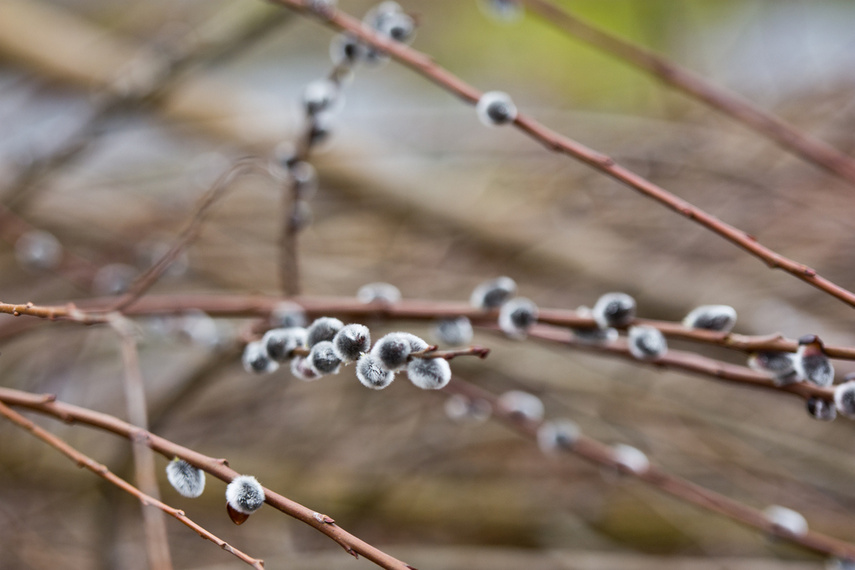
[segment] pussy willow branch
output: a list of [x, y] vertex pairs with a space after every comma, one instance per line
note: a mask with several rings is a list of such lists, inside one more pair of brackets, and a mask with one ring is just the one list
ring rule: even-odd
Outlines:
[[[547, 325], [536, 325], [528, 331], [528, 337], [569, 346], [574, 349], [623, 358], [634, 363], [687, 372], [701, 377], [770, 390], [794, 394], [806, 400], [812, 397], [817, 397], [827, 401], [833, 401], [834, 389], [829, 387], [821, 387], [806, 382], [778, 385], [768, 376], [749, 368], [712, 359], [690, 352], [669, 349], [663, 356], [651, 361], [642, 361], [635, 358], [629, 351], [625, 339], [619, 339], [612, 342], [595, 344], [577, 340], [569, 330]], [[494, 330], [498, 330], [497, 325], [489, 325]]]
[[188, 43], [191, 47], [180, 53], [173, 54], [151, 83], [139, 86], [136, 90], [106, 92], [102, 94], [100, 102], [87, 121], [77, 132], [51, 153], [33, 161], [17, 173], [13, 180], [7, 184], [1, 200], [8, 205], [18, 202], [29, 188], [45, 176], [72, 163], [76, 159], [107, 131], [102, 127], [110, 118], [119, 113], [142, 106], [156, 105], [170, 94], [188, 69], [200, 62], [219, 63], [251, 47], [290, 18], [286, 15], [268, 14], [265, 17], [247, 26], [232, 38], [209, 44], [194, 45], [192, 41]]
[[74, 448], [67, 443], [33, 423], [4, 404], [0, 402], [0, 414], [15, 424], [24, 429], [65, 455], [79, 466], [86, 468], [105, 480], [137, 498], [144, 507], [152, 506], [171, 516], [204, 538], [212, 542], [252, 567], [258, 570], [263, 570], [263, 561], [256, 559], [233, 547], [203, 527], [191, 520], [183, 511], [176, 509], [145, 493], [114, 474], [103, 465]]
[[[49, 394], [39, 395], [6, 388], [0, 388], [0, 402], [15, 407], [22, 407], [72, 423], [80, 423], [113, 433], [130, 440], [137, 437], [152, 449], [169, 459], [178, 457], [225, 482], [231, 482], [239, 473], [229, 467], [226, 459], [216, 459], [177, 444], [127, 423], [113, 416], [72, 405], [55, 401], [55, 396]], [[312, 527], [331, 538], [353, 556], [361, 555], [379, 566], [392, 570], [414, 570], [410, 566], [347, 532], [336, 524], [332, 518], [316, 512], [265, 487], [265, 502], [280, 511]]]
[[[118, 316], [111, 324], [119, 335], [121, 342], [121, 350], [124, 370], [123, 381], [129, 422], [142, 430], [148, 431], [148, 419], [147, 402], [139, 359], [137, 343], [131, 323]], [[144, 504], [142, 513], [150, 568], [157, 570], [170, 570], [172, 565], [167, 533], [164, 518], [161, 512], [145, 508]], [[142, 492], [156, 500], [160, 499], [155, 470], [155, 462], [152, 450], [136, 436], [131, 441], [134, 464], [136, 483]]]
[[[482, 311], [462, 302], [405, 299], [393, 304], [376, 303], [365, 304], [352, 297], [300, 296], [288, 299], [302, 306], [310, 317], [334, 315], [353, 319], [369, 317], [392, 320], [429, 320], [467, 316], [475, 325], [488, 325], [497, 323], [498, 311]], [[163, 314], [176, 314], [189, 309], [198, 309], [214, 317], [267, 317], [284, 298], [270, 296], [229, 294], [171, 294], [146, 296], [122, 312], [128, 316]], [[797, 352], [798, 342], [778, 334], [752, 336], [685, 328], [677, 322], [642, 319], [635, 319], [631, 324], [641, 324], [657, 328], [667, 337], [727, 348], [747, 353], [758, 351]], [[0, 312], [16, 316], [25, 315], [51, 320], [68, 320], [91, 324], [108, 322], [103, 312], [115, 303], [115, 298], [96, 298], [58, 305], [40, 306], [32, 304], [12, 304], [0, 302]], [[583, 329], [594, 329], [597, 325], [592, 317], [580, 314], [573, 310], [540, 308], [538, 318], [540, 323]], [[831, 358], [855, 361], [855, 347], [826, 344], [823, 351]]]
[[[726, 223], [615, 162], [612, 158], [548, 128], [527, 115], [520, 113], [514, 122], [514, 126], [548, 149], [571, 157], [620, 182], [718, 235], [766, 263], [769, 267], [782, 270], [855, 308], [855, 294], [819, 275], [814, 269], [790, 259], [759, 243], [754, 237], [739, 229]], [[345, 30], [363, 42], [383, 52], [459, 98], [471, 104], [477, 103], [481, 96], [481, 92], [437, 64], [428, 56], [407, 46], [384, 37], [365, 26], [358, 20], [345, 14], [339, 10], [331, 10], [318, 20], [333, 29]], [[306, 14], [316, 14], [306, 0], [268, 0]]]
[[654, 76], [662, 82], [727, 115], [745, 126], [770, 139], [786, 150], [826, 170], [855, 186], [855, 160], [828, 144], [800, 131], [769, 112], [758, 107], [749, 101], [725, 89], [714, 84], [660, 55], [596, 27], [549, 0], [522, 0], [528, 9], [548, 23], [584, 42]]
[[[850, 560], [855, 559], [855, 545], [815, 532], [809, 532], [803, 535], [794, 534], [773, 523], [760, 511], [679, 477], [670, 474], [652, 465], [644, 471], [636, 472], [624, 468], [617, 463], [610, 447], [592, 438], [581, 435], [575, 445], [565, 451], [591, 463], [608, 468], [637, 479], [683, 501], [722, 515], [744, 525], [755, 528], [767, 534], [829, 556]], [[475, 400], [484, 400], [491, 405], [495, 417], [528, 439], [536, 441], [538, 429], [543, 422], [524, 419], [502, 408], [495, 396], [482, 389], [455, 377], [444, 391], [459, 394]]]

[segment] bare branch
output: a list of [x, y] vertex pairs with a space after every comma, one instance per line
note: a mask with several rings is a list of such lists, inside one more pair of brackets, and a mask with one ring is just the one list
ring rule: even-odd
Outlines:
[[67, 443], [39, 427], [4, 404], [0, 402], [0, 414], [67, 456], [79, 466], [87, 469], [109, 482], [139, 499], [143, 507], [152, 506], [171, 516], [197, 533], [203, 538], [211, 541], [257, 570], [263, 570], [263, 561], [254, 558], [237, 549], [193, 521], [182, 511], [169, 506], [154, 497], [148, 495], [108, 470], [106, 466], [102, 465], [74, 448]]

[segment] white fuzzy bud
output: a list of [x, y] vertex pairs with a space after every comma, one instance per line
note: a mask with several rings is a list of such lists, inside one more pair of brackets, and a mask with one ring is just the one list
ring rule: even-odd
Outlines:
[[773, 351], [760, 351], [750, 354], [748, 361], [749, 367], [759, 372], [765, 373], [774, 379], [776, 384], [783, 385], [797, 382], [799, 379], [795, 369], [795, 363], [796, 355], [792, 353]]
[[242, 362], [244, 369], [248, 372], [257, 374], [272, 373], [278, 369], [279, 364], [268, 356], [265, 346], [260, 341], [255, 341], [247, 344], [242, 355]]
[[193, 466], [184, 460], [176, 458], [167, 464], [166, 469], [167, 478], [169, 482], [176, 491], [184, 497], [193, 498], [199, 497], [204, 491], [206, 479], [204, 471]]
[[370, 354], [376, 358], [387, 371], [396, 371], [401, 369], [406, 366], [409, 355], [413, 351], [411, 343], [411, 339], [407, 337], [405, 333], [399, 332], [394, 332], [386, 335], [379, 340], [371, 350]]
[[516, 118], [518, 113], [515, 104], [507, 93], [496, 91], [491, 91], [483, 94], [476, 105], [476, 112], [479, 119], [485, 126], [498, 126], [512, 123]]
[[263, 489], [259, 482], [253, 476], [241, 475], [234, 478], [228, 485], [226, 489], [226, 497], [228, 505], [234, 510], [242, 514], [249, 515], [255, 512], [263, 505], [265, 498], [265, 494]]
[[836, 406], [821, 398], [815, 397], [810, 397], [806, 403], [806, 408], [810, 416], [818, 420], [825, 421], [832, 421], [836, 418], [837, 412]]
[[318, 379], [322, 376], [312, 366], [308, 358], [301, 356], [296, 356], [290, 360], [290, 369], [293, 376], [298, 379], [305, 382], [310, 382]]
[[422, 389], [429, 389], [434, 390], [443, 388], [449, 383], [452, 375], [449, 362], [443, 358], [413, 358], [407, 365], [407, 375], [411, 382], [416, 386]]
[[806, 520], [801, 514], [794, 510], [778, 505], [773, 505], [766, 508], [763, 512], [769, 522], [777, 528], [795, 536], [803, 536], [807, 534], [808, 530], [808, 525]]
[[447, 417], [451, 420], [461, 422], [465, 421], [482, 422], [488, 419], [492, 412], [492, 407], [486, 400], [478, 399], [471, 399], [462, 395], [454, 394], [445, 401], [444, 408]]
[[544, 406], [541, 400], [537, 397], [527, 392], [514, 390], [503, 393], [499, 398], [497, 402], [500, 409], [508, 413], [521, 419], [533, 421], [539, 421], [543, 418], [544, 412]]
[[270, 357], [277, 362], [282, 363], [288, 361], [293, 355], [293, 351], [298, 348], [306, 346], [307, 338], [307, 330], [300, 327], [289, 327], [272, 329], [266, 332], [261, 341]]
[[325, 111], [330, 111], [337, 105], [340, 100], [339, 89], [335, 83], [327, 79], [321, 79], [310, 82], [305, 88], [303, 92], [303, 103], [305, 110], [308, 115], [316, 115]]
[[384, 18], [378, 30], [381, 33], [396, 41], [403, 43], [409, 43], [414, 39], [416, 27], [414, 19], [410, 15], [403, 12], [397, 12]]
[[98, 270], [93, 278], [92, 285], [93, 292], [99, 295], [118, 295], [126, 292], [134, 280], [137, 276], [138, 272], [136, 268], [126, 264], [116, 263], [104, 266]]
[[305, 309], [299, 304], [289, 301], [282, 301], [273, 308], [270, 319], [272, 324], [277, 328], [305, 327], [307, 323], [307, 319]]
[[543, 422], [537, 431], [537, 440], [539, 448], [544, 452], [552, 452], [563, 449], [571, 449], [578, 440], [580, 434], [580, 430], [577, 424], [569, 420], [552, 420]]
[[433, 336], [441, 343], [451, 346], [460, 346], [467, 345], [472, 341], [473, 335], [473, 328], [470, 320], [466, 317], [460, 317], [452, 319], [446, 319], [438, 322], [433, 329]]
[[341, 364], [341, 360], [337, 355], [332, 341], [320, 341], [313, 346], [308, 357], [309, 364], [318, 375], [338, 374]]
[[359, 381], [366, 387], [377, 390], [385, 388], [394, 380], [395, 376], [394, 372], [387, 370], [378, 358], [370, 354], [363, 354], [356, 363], [356, 375]]
[[[599, 328], [599, 324], [597, 328], [571, 329], [574, 336], [578, 341], [590, 344], [599, 344], [612, 342], [616, 340], [619, 336], [617, 329], [611, 327], [605, 328]], [[581, 306], [576, 309], [577, 316], [586, 317], [592, 318], [593, 314], [590, 308], [586, 306]]]
[[314, 321], [307, 329], [307, 340], [306, 344], [310, 348], [319, 342], [326, 340], [331, 341], [339, 331], [344, 327], [344, 323], [338, 319], [329, 317], [320, 317]]
[[330, 55], [331, 59], [335, 65], [346, 65], [353, 66], [366, 57], [367, 48], [353, 36], [347, 33], [342, 33], [334, 37], [330, 45]]
[[686, 328], [699, 329], [722, 332], [730, 332], [736, 323], [737, 315], [734, 308], [726, 305], [704, 305], [695, 308], [684, 318], [683, 324]]
[[303, 161], [298, 161], [289, 167], [290, 174], [294, 192], [299, 200], [307, 200], [312, 198], [316, 194], [317, 188], [317, 171], [310, 163]]
[[648, 458], [643, 452], [636, 448], [625, 444], [614, 444], [612, 448], [613, 459], [618, 467], [635, 474], [641, 474], [647, 471], [650, 466]]
[[506, 276], [502, 276], [497, 278], [480, 283], [473, 291], [470, 298], [470, 303], [473, 307], [486, 310], [498, 308], [513, 297], [517, 291], [517, 285], [514, 280]]
[[359, 324], [348, 324], [338, 331], [332, 341], [335, 353], [338, 358], [345, 362], [352, 362], [358, 360], [361, 355], [369, 350], [371, 344], [370, 331], [366, 326]]
[[517, 297], [507, 302], [501, 306], [498, 321], [499, 326], [504, 333], [513, 338], [524, 338], [529, 328], [536, 324], [538, 316], [538, 309], [535, 303], [529, 299], [521, 297]]
[[378, 303], [391, 304], [399, 302], [402, 297], [400, 290], [392, 284], [381, 282], [376, 282], [364, 285], [358, 290], [356, 296], [358, 301], [367, 304], [376, 302]]
[[834, 395], [834, 401], [836, 409], [839, 413], [851, 419], [855, 419], [855, 380], [851, 380], [835, 386]]
[[636, 311], [636, 303], [634, 298], [627, 294], [619, 292], [611, 292], [603, 295], [598, 299], [592, 311], [592, 315], [600, 328], [615, 327], [622, 327], [631, 323], [635, 317]]
[[632, 356], [640, 360], [654, 360], [666, 354], [668, 349], [666, 340], [664, 336], [658, 329], [647, 326], [632, 326], [628, 332], [628, 347]]
[[824, 353], [821, 341], [814, 335], [805, 335], [799, 339], [799, 347], [794, 360], [794, 368], [800, 378], [816, 385], [824, 387], [832, 385], [834, 377], [834, 367]]
[[15, 242], [15, 253], [18, 263], [24, 267], [39, 270], [48, 270], [56, 268], [62, 260], [63, 251], [60, 243], [54, 235], [46, 231], [40, 230], [31, 230], [22, 234]]

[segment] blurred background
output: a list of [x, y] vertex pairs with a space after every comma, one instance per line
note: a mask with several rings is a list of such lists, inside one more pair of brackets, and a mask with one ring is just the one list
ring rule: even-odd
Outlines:
[[[401, 380], [382, 392], [365, 390], [350, 371], [305, 384], [285, 372], [251, 378], [240, 366], [238, 333], [248, 321], [191, 313], [143, 320], [141, 354], [153, 432], [229, 463], [296, 501], [334, 517], [343, 528], [420, 568], [822, 568], [825, 561], [575, 459], [543, 456], [535, 446], [494, 422], [454, 422], [444, 414], [444, 396], [415, 389]], [[235, 158], [248, 155], [270, 157], [279, 143], [293, 141], [302, 125], [300, 98], [306, 84], [329, 73], [331, 32], [317, 23], [255, 0], [202, 1], [2, 0], [0, 15], [0, 301], [50, 304], [111, 293], [148, 266], [193, 215], [198, 199]], [[697, 304], [725, 303], [736, 307], [740, 334], [819, 334], [828, 344], [855, 345], [850, 308], [791, 277], [771, 270], [719, 238], [580, 164], [550, 153], [514, 130], [482, 127], [473, 109], [401, 66], [357, 67], [328, 141], [311, 160], [320, 174], [310, 225], [300, 236], [302, 287], [306, 294], [349, 296], [367, 282], [388, 281], [409, 298], [466, 301], [475, 284], [498, 275], [510, 275], [541, 308], [589, 306], [605, 291], [624, 291], [638, 298], [640, 317], [678, 320]], [[414, 46], [479, 89], [508, 91], [522, 111], [598, 150], [845, 287], [853, 288], [853, 188], [731, 121], [529, 15], [510, 22], [493, 17], [486, 3], [401, 1], [420, 23]], [[549, 417], [570, 417], [594, 438], [637, 446], [665, 469], [757, 508], [778, 503], [803, 512], [813, 529], [855, 541], [852, 423], [812, 421], [797, 399], [478, 332], [474, 342], [493, 348], [488, 360], [455, 359], [453, 372], [495, 393], [522, 388], [542, 397]], [[604, 28], [653, 49], [852, 155], [855, 140], [855, 4], [848, 1], [582, 0], [558, 3]], [[146, 568], [139, 504], [7, 422], [0, 423], [0, 568]], [[282, 212], [281, 186], [271, 175], [242, 176], [204, 224], [201, 235], [150, 293], [197, 292], [277, 294], [277, 243]], [[0, 386], [57, 394], [60, 400], [125, 417], [120, 346], [111, 330], [0, 315]], [[167, 484], [158, 458], [163, 500], [272, 568], [369, 568], [320, 534], [268, 507], [238, 528], [227, 519], [219, 480], [198, 500], [182, 499]], [[99, 432], [31, 417], [124, 477], [133, 477], [128, 442]], [[242, 564], [170, 519], [167, 524], [175, 568], [241, 568]], [[402, 328], [427, 337], [429, 324], [370, 321], [373, 335]], [[372, 3], [340, 0], [340, 8], [361, 18]], [[706, 354], [742, 364], [740, 354], [702, 350]], [[855, 367], [839, 361], [838, 379]]]

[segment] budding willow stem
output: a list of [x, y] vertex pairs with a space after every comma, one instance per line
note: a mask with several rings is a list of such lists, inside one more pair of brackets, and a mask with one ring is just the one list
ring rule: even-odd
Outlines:
[[[556, 132], [525, 114], [519, 113], [512, 125], [551, 151], [569, 156], [620, 182], [682, 216], [702, 226], [767, 264], [770, 268], [782, 270], [849, 305], [855, 307], [855, 293], [819, 275], [814, 269], [788, 258], [761, 244], [751, 235], [721, 220], [617, 163], [610, 157]], [[363, 42], [385, 53], [437, 85], [470, 104], [476, 104], [483, 93], [437, 64], [428, 56], [403, 44], [384, 37], [365, 26], [358, 20], [338, 10], [326, 12], [319, 20], [325, 25], [334, 29], [346, 31]], [[304, 0], [269, 0], [302, 13], [314, 14], [309, 1]]]

